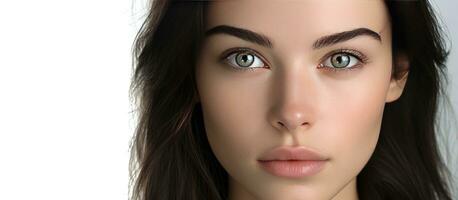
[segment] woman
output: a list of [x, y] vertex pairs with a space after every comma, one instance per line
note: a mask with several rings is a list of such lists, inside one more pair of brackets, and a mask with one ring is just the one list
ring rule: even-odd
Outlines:
[[364, 1], [358, 0], [306, 1], [244, 0], [222, 1], [198, 1], [158, 0], [153, 2], [147, 18], [137, 38], [135, 46], [135, 72], [132, 87], [133, 95], [139, 99], [139, 122], [134, 139], [131, 164], [133, 189], [132, 199], [198, 199], [261, 200], [396, 199], [451, 199], [446, 177], [448, 172], [439, 155], [435, 137], [435, 123], [438, 98], [444, 87], [442, 81], [446, 80], [444, 65], [447, 55], [436, 19], [427, 1]]

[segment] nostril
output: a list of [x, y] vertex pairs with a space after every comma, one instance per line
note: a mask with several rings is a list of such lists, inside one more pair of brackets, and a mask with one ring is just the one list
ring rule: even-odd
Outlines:
[[[288, 128], [285, 124], [281, 122], [277, 122], [279, 125], [284, 127]], [[309, 122], [305, 122], [300, 125], [302, 126], [309, 124], [307, 123]]]

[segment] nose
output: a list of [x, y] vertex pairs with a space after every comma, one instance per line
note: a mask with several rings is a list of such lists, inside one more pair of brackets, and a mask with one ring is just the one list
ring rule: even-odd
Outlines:
[[281, 132], [294, 132], [298, 129], [306, 129], [312, 125], [314, 117], [314, 111], [318, 105], [315, 105], [317, 94], [316, 81], [314, 81], [312, 73], [304, 69], [306, 67], [302, 66], [301, 68], [291, 69], [279, 75], [278, 73], [275, 82], [274, 87], [271, 91], [271, 105], [269, 113], [269, 118], [270, 124]]
[[278, 114], [278, 117], [272, 122], [274, 127], [280, 130], [289, 132], [293, 132], [302, 127], [304, 128], [309, 125], [310, 125], [310, 123], [307, 119], [305, 113], [301, 110], [296, 109], [292, 106], [290, 110], [284, 110]]

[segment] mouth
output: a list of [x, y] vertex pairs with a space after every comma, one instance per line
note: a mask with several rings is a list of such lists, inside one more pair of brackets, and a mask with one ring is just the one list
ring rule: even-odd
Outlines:
[[324, 167], [327, 161], [328, 160], [279, 160], [261, 161], [261, 160], [257, 162], [262, 166], [262, 168], [271, 174], [277, 176], [289, 178], [299, 178], [308, 176], [312, 176], [320, 172]]
[[309, 176], [312, 176], [320, 172], [325, 166], [325, 165], [329, 160], [329, 158], [316, 151], [309, 149], [305, 147], [295, 147], [281, 146], [269, 151], [263, 155], [261, 157], [258, 161], [262, 168], [271, 174], [277, 176], [291, 178], [297, 178]]

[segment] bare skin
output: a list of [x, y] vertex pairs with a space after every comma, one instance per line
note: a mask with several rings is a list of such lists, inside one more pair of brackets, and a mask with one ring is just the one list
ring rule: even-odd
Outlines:
[[[408, 75], [398, 81], [392, 78], [391, 30], [388, 13], [383, 1], [351, 0], [298, 0], [294, 1], [266, 0], [229, 0], [211, 2], [207, 12], [206, 31], [224, 25], [252, 31], [262, 35], [270, 41], [270, 45], [231, 34], [219, 29], [205, 39], [196, 67], [196, 80], [208, 139], [214, 153], [229, 175], [230, 200], [357, 200], [356, 178], [371, 156], [377, 143], [385, 104], [397, 100], [402, 93]], [[315, 150], [330, 158], [324, 169], [317, 174], [297, 179], [274, 176], [261, 169], [257, 160], [265, 151], [280, 146], [304, 146]], [[322, 45], [318, 40], [328, 36], [360, 28], [370, 30], [352, 37]], [[236, 58], [239, 53], [255, 60], [251, 65], [241, 66]], [[349, 59], [348, 70], [333, 68], [339, 59]], [[250, 51], [226, 51], [235, 47], [244, 48]], [[408, 66], [408, 61], [401, 57], [398, 62]], [[346, 49], [339, 58], [339, 49]]]

